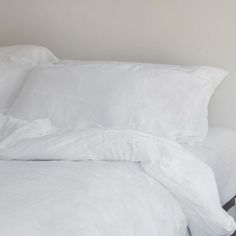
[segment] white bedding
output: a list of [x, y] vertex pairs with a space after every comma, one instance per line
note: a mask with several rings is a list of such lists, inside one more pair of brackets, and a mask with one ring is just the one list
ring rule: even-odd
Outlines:
[[[41, 121], [38, 126], [32, 126], [32, 122], [19, 124], [18, 129], [1, 142], [0, 151], [1, 158], [0, 165], [1, 170], [0, 181], [0, 219], [4, 236], [53, 235], [78, 235], [82, 236], [93, 235], [103, 236], [108, 235], [116, 236], [125, 235], [154, 235], [166, 236], [186, 235], [186, 226], [185, 215], [193, 236], [213, 236], [230, 235], [236, 228], [235, 222], [221, 207], [214, 176], [210, 168], [176, 143], [145, 133], [127, 130], [97, 128], [81, 131], [69, 131], [65, 132], [57, 131], [46, 121]], [[108, 163], [99, 161], [112, 161]], [[171, 198], [170, 192], [175, 198]], [[45, 123], [45, 127], [41, 124]]]
[[[46, 66], [31, 71], [23, 82], [21, 91], [14, 103], [5, 115], [0, 114], [0, 236], [158, 236], [186, 236], [188, 227], [191, 231], [191, 236], [230, 236], [236, 228], [236, 222], [222, 209], [214, 174], [211, 168], [176, 142], [192, 144], [206, 136], [208, 127], [207, 120], [207, 105], [214, 90], [227, 73], [223, 70], [207, 67], [190, 67], [133, 63], [82, 63], [67, 66], [62, 64]], [[44, 55], [28, 47], [3, 48], [1, 58], [6, 57], [13, 62], [20, 59], [21, 63], [34, 60]]]
[[206, 137], [208, 128], [207, 113], [207, 108], [211, 95], [219, 84], [227, 74], [225, 70], [203, 66], [196, 66], [192, 67], [169, 65], [137, 63], [107, 62], [85, 62], [77, 64], [69, 64], [49, 65], [36, 68], [30, 72], [21, 91], [14, 104], [7, 113], [18, 118], [29, 120], [48, 118], [56, 126], [62, 128], [88, 128], [97, 125], [114, 128], [133, 129], [145, 132], [149, 132], [183, 143], [192, 143], [202, 140]]
[[134, 163], [115, 162], [40, 162], [0, 161], [0, 235], [9, 236], [117, 236], [125, 235], [123, 236], [184, 236], [186, 229], [186, 219], [181, 209], [176, 202], [172, 195], [167, 192], [160, 184], [141, 171], [139, 165]]
[[31, 69], [40, 65], [46, 64], [50, 64], [58, 61], [58, 59], [54, 56], [52, 52], [45, 48], [41, 46], [27, 45], [20, 45], [16, 46], [0, 47], [0, 112], [6, 112], [14, 102], [18, 95], [21, 89], [28, 74]]
[[215, 175], [222, 204], [227, 203], [232, 197], [236, 195], [236, 182], [235, 184], [236, 176], [236, 132], [235, 130], [217, 127], [213, 128], [210, 128], [208, 134], [207, 138], [202, 142], [192, 147], [185, 147], [194, 154], [198, 156], [201, 160], [208, 164], [213, 170]]

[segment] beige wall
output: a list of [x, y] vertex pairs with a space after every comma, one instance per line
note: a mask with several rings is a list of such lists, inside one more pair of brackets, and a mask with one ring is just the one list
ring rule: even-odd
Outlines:
[[222, 67], [228, 70], [232, 73], [220, 87], [214, 96], [210, 105], [210, 124], [218, 124], [236, 128], [236, 0], [230, 0], [0, 0], [0, 45], [19, 44], [25, 44], [29, 43], [39, 44], [49, 47], [57, 55], [64, 58], [93, 59], [105, 59], [143, 61], [166, 63], [195, 64], [205, 64]]

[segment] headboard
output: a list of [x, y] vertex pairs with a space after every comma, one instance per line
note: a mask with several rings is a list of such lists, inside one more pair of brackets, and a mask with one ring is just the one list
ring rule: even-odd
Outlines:
[[15, 44], [37, 44], [46, 46], [61, 58], [117, 60], [183, 64], [205, 64], [224, 68], [230, 71], [230, 75], [219, 88], [213, 98], [210, 105], [210, 123], [236, 128], [236, 12], [236, 0], [230, 0], [225, 1], [217, 0], [109, 0], [1, 0], [0, 13], [0, 46]]

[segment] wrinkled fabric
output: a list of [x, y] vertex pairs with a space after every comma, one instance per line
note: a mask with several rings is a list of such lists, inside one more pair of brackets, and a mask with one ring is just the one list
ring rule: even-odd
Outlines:
[[17, 46], [0, 47], [0, 112], [6, 112], [9, 108], [14, 102], [18, 95], [23, 85], [29, 71], [34, 67], [41, 64], [51, 63], [59, 60], [46, 48], [38, 46], [30, 45], [19, 45]]
[[80, 129], [86, 127], [88, 128], [96, 126], [112, 127], [137, 130], [156, 134], [183, 143], [194, 143], [204, 139], [207, 134], [208, 126], [207, 114], [208, 114], [207, 108], [211, 95], [219, 84], [227, 74], [225, 70], [204, 66], [188, 67], [172, 65], [166, 65], [138, 63], [100, 62], [87, 62], [75, 64], [61, 64], [50, 66], [45, 66], [32, 70], [27, 80], [14, 104], [8, 114], [21, 119], [31, 120], [49, 118], [55, 126], [65, 129], [72, 128]]
[[234, 221], [221, 207], [220, 201], [214, 175], [210, 168], [199, 159], [192, 155], [178, 144], [156, 136], [141, 132], [128, 130], [114, 129], [95, 128], [82, 131], [56, 131], [53, 133], [45, 136], [30, 138], [24, 135], [1, 148], [0, 152], [1, 160], [41, 160], [85, 161], [100, 161], [131, 162], [139, 163], [140, 167], [150, 176], [165, 187], [175, 198], [185, 214], [187, 218], [189, 226], [193, 236], [206, 236], [229, 235], [236, 229], [236, 225]]
[[214, 172], [219, 192], [222, 205], [223, 205], [233, 198], [236, 194], [236, 182], [235, 184], [236, 176], [236, 131], [232, 129], [228, 129], [220, 127], [213, 127], [215, 128], [210, 128], [207, 137], [204, 141], [197, 144], [193, 146], [185, 146], [190, 152], [194, 154], [211, 167]]
[[52, 126], [51, 122], [47, 119], [43, 119], [35, 120], [31, 122], [23, 120], [21, 120], [8, 116], [4, 115], [0, 113], [0, 149], [2, 149], [6, 147], [15, 143], [23, 138], [26, 139], [39, 137], [55, 133], [57, 129], [56, 128]]
[[144, 173], [140, 168], [138, 164], [127, 162], [41, 162], [0, 161], [0, 235], [11, 236], [104, 236], [185, 236], [187, 221], [181, 209], [172, 195], [160, 184]]

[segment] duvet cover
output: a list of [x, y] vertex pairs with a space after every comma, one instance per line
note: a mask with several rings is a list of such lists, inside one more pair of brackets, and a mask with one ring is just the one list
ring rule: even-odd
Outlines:
[[38, 120], [31, 122], [21, 121], [2, 117], [0, 151], [0, 235], [7, 236], [131, 236], [186, 236], [188, 226], [194, 236], [229, 235], [236, 229], [236, 225], [234, 221], [221, 207], [214, 176], [210, 168], [176, 143], [150, 134], [131, 130], [101, 128], [95, 128], [79, 131], [70, 130], [62, 131], [55, 129], [48, 120]]

